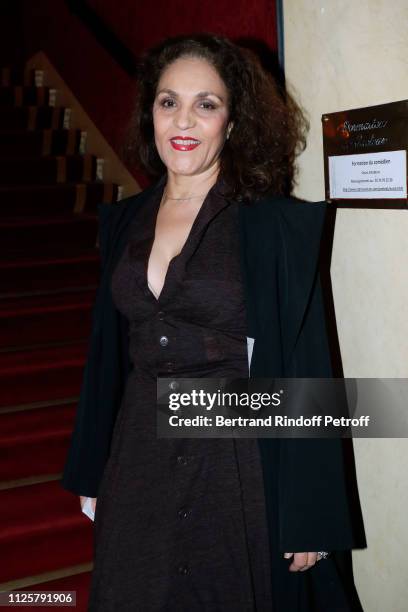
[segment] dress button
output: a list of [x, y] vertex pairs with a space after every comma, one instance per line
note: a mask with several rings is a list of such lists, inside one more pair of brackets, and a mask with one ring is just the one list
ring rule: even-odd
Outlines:
[[179, 518], [183, 519], [188, 517], [190, 512], [189, 511], [187, 508], [181, 508], [178, 512], [178, 514]]
[[165, 317], [165, 313], [163, 311], [159, 311], [157, 314], [157, 315], [159, 319], [159, 320], [163, 320]]
[[169, 388], [173, 390], [177, 390], [179, 387], [179, 383], [176, 381], [174, 380], [169, 383]]
[[174, 367], [174, 363], [172, 362], [166, 362], [164, 365], [165, 369], [169, 371], [173, 371]]
[[180, 565], [178, 568], [178, 573], [181, 574], [185, 575], [189, 573], [189, 567], [185, 565]]
[[169, 341], [167, 336], [161, 336], [159, 341], [161, 346], [167, 346], [167, 345]]
[[187, 463], [187, 458], [184, 456], [177, 456], [177, 463], [181, 465], [186, 465]]

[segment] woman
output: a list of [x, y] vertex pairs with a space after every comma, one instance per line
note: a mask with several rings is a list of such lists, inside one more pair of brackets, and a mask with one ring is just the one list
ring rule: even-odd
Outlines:
[[[145, 170], [159, 179], [147, 190], [114, 206], [100, 205], [100, 237], [102, 276], [95, 306], [91, 340], [69, 457], [64, 471], [63, 486], [81, 496], [96, 498], [94, 568], [88, 609], [93, 611], [136, 610], [143, 612], [352, 610], [353, 584], [346, 586], [332, 557], [325, 558], [324, 551], [351, 549], [353, 541], [339, 440], [167, 439], [156, 437], [156, 377], [331, 376], [319, 283], [315, 273], [325, 204], [297, 204], [283, 197], [292, 184], [294, 155], [304, 143], [302, 115], [294, 104], [282, 95], [253, 55], [220, 36], [202, 34], [168, 39], [146, 54], [140, 67], [138, 97], [129, 143]], [[248, 364], [247, 338], [254, 339], [252, 361]]]

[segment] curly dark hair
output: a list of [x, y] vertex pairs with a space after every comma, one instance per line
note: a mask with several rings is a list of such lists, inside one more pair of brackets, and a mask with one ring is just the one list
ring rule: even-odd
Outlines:
[[127, 161], [134, 163], [152, 178], [160, 177], [166, 169], [157, 151], [155, 143], [152, 110], [158, 83], [163, 70], [174, 61], [183, 57], [193, 57], [207, 60], [217, 71], [226, 86], [229, 96], [229, 120], [235, 122], [230, 137], [226, 140], [220, 156], [220, 173], [226, 187], [226, 195], [237, 201], [251, 201], [268, 192], [277, 195], [289, 195], [294, 187], [296, 173], [295, 158], [305, 148], [308, 123], [300, 107], [271, 74], [264, 69], [256, 54], [251, 50], [238, 45], [225, 37], [208, 32], [195, 34], [174, 36], [166, 39], [143, 54], [138, 64], [136, 101], [124, 144], [124, 156]]

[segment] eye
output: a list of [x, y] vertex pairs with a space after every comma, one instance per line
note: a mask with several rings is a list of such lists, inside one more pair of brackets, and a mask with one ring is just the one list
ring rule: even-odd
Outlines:
[[172, 108], [175, 102], [173, 99], [169, 98], [165, 98], [159, 102], [160, 106], [164, 107], [165, 108]]
[[202, 107], [206, 110], [213, 110], [217, 107], [214, 104], [208, 101], [203, 101], [201, 104]]

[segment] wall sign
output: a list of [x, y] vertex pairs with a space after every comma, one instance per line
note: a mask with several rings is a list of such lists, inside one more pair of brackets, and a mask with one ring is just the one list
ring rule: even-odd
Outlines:
[[408, 100], [322, 115], [324, 159], [325, 189], [326, 200], [340, 206], [367, 208], [408, 208], [407, 171], [408, 129]]

